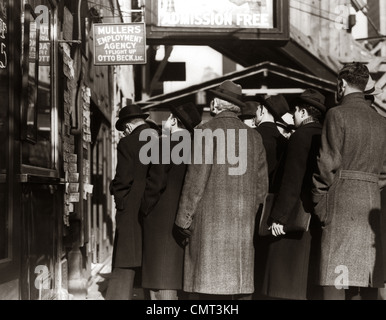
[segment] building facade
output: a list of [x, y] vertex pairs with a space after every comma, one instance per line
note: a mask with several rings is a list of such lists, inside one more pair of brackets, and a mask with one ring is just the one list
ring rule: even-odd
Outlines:
[[0, 34], [1, 46], [0, 69], [1, 89], [0, 126], [2, 147], [0, 169], [0, 299], [40, 300], [82, 298], [87, 294], [87, 283], [93, 265], [108, 259], [112, 251], [114, 227], [112, 198], [109, 193], [109, 186], [115, 167], [115, 145], [118, 139], [112, 125], [121, 102], [134, 97], [133, 73], [131, 67], [95, 66], [93, 58], [94, 51], [92, 31], [94, 24], [104, 22], [124, 22], [118, 1], [94, 1], [0, 0]]
[[[202, 111], [205, 119], [209, 119], [209, 91], [228, 78], [243, 85], [245, 98], [252, 99], [257, 95], [283, 93], [288, 99], [311, 86], [326, 94], [330, 106], [334, 105], [335, 79], [337, 72], [345, 62], [362, 61], [367, 63], [379, 87], [386, 88], [384, 60], [384, 3], [379, 0], [379, 11], [370, 2], [366, 8], [358, 5], [358, 1], [341, 0], [337, 1], [275, 0], [250, 1], [220, 0], [223, 6], [209, 9], [211, 2], [198, 0], [190, 5], [201, 3], [209, 12], [192, 7], [193, 15], [178, 15], [182, 0], [123, 0], [0, 0], [0, 143], [2, 147], [0, 154], [0, 300], [16, 300], [85, 299], [93, 266], [110, 260], [114, 235], [114, 204], [109, 192], [109, 184], [114, 174], [116, 161], [115, 149], [120, 137], [114, 126], [119, 109], [130, 102], [137, 102], [160, 124], [168, 117], [170, 105], [194, 102]], [[144, 22], [147, 18], [147, 61], [143, 64], [96, 65], [93, 26], [102, 23]], [[183, 81], [184, 60], [174, 64], [169, 62], [174, 46], [208, 46], [222, 55], [223, 74], [203, 75], [201, 83], [186, 83], [182, 89], [163, 93], [164, 82]], [[355, 11], [366, 13], [370, 30], [375, 26], [381, 31], [374, 35], [369, 31], [365, 39], [355, 39]], [[385, 99], [381, 95], [376, 102], [378, 110], [386, 116]], [[236, 18], [220, 10], [228, 7], [237, 10]], [[165, 48], [161, 58], [157, 52], [161, 46]], [[256, 13], [249, 17], [248, 11]]]

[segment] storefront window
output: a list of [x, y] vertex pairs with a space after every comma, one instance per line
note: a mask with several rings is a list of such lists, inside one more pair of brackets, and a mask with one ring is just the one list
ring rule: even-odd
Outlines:
[[8, 22], [7, 9], [8, 5], [7, 0], [0, 0], [0, 84], [1, 82], [0, 89], [0, 144], [3, 150], [0, 154], [0, 232], [0, 260], [7, 258], [8, 254], [8, 236], [9, 232], [8, 227], [7, 190], [6, 186], [7, 178], [7, 172], [6, 159], [7, 153], [4, 147], [8, 145], [7, 137], [8, 135], [7, 117], [9, 102], [9, 76], [8, 59], [9, 55], [8, 36]]
[[[35, 14], [36, 21], [29, 22], [25, 21], [25, 24], [29, 23], [30, 33], [29, 48], [29, 72], [30, 76], [28, 88], [29, 97], [25, 103], [24, 108], [26, 108], [25, 115], [25, 122], [22, 124], [26, 131], [23, 138], [23, 164], [38, 167], [49, 169], [53, 169], [52, 136], [52, 102], [51, 73], [52, 47], [51, 28], [50, 5], [48, 1], [34, 1], [27, 1]], [[42, 11], [35, 9], [41, 5]], [[36, 100], [34, 93], [37, 93]], [[37, 75], [33, 74], [36, 70]], [[37, 66], [35, 65], [36, 60]]]

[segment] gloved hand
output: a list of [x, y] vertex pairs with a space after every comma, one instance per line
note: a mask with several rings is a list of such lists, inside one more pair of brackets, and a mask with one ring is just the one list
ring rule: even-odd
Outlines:
[[173, 234], [178, 244], [182, 246], [183, 247], [185, 247], [188, 243], [192, 233], [189, 229], [184, 229], [176, 225], [174, 225], [173, 230]]

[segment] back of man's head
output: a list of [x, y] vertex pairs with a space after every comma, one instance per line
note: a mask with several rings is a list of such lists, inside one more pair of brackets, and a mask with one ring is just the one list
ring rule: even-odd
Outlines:
[[218, 104], [217, 108], [219, 112], [226, 111], [232, 112], [238, 114], [242, 113], [241, 112], [241, 108], [233, 103], [230, 102], [222, 99], [217, 98]]
[[354, 63], [347, 64], [341, 69], [338, 76], [338, 80], [345, 80], [350, 87], [354, 88], [363, 92], [365, 91], [370, 75], [369, 70], [365, 64], [358, 62], [352, 62]]

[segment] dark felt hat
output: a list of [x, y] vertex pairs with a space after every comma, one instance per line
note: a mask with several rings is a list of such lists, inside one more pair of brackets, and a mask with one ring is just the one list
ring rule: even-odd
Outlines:
[[176, 106], [171, 106], [170, 109], [173, 115], [178, 118], [185, 127], [188, 130], [192, 132], [196, 126], [200, 124], [202, 120], [202, 117], [195, 104], [191, 102]]
[[125, 122], [131, 119], [137, 118], [146, 119], [149, 117], [149, 114], [143, 112], [139, 106], [134, 104], [131, 105], [127, 106], [126, 106], [120, 110], [119, 114], [119, 118], [117, 122], [116, 123], [116, 129], [120, 131], [125, 131]]
[[242, 87], [239, 85], [229, 80], [226, 80], [217, 88], [213, 90], [208, 91], [214, 95], [214, 96], [226, 101], [230, 102], [242, 108], [242, 107], [246, 106], [242, 100], [243, 99], [242, 94]]
[[299, 97], [295, 98], [294, 102], [293, 103], [294, 105], [298, 103], [304, 102], [316, 108], [323, 113], [325, 113], [327, 109], [325, 105], [325, 96], [322, 94], [317, 90], [310, 88], [311, 89], [306, 89]]
[[290, 108], [288, 103], [287, 102], [287, 101], [283, 95], [279, 94], [280, 95], [271, 96], [265, 99], [265, 100], [264, 104], [269, 111], [274, 117], [276, 121], [283, 121], [282, 118], [286, 113], [290, 112]]
[[257, 116], [256, 115], [256, 114], [258, 107], [262, 104], [256, 101], [246, 101], [245, 104], [245, 106], [241, 108], [241, 115], [238, 116], [240, 119], [244, 121], [245, 120], [252, 119]]

